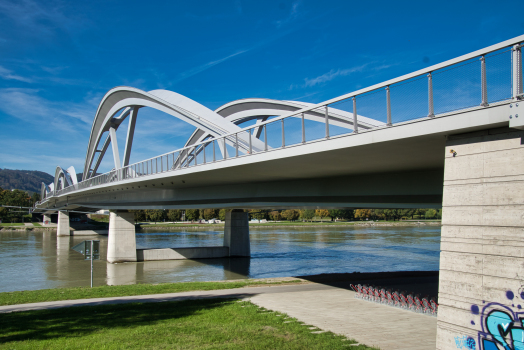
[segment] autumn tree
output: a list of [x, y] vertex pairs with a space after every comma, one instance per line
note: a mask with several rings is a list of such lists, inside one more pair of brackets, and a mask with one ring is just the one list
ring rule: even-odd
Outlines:
[[315, 211], [315, 215], [321, 219], [321, 222], [323, 222], [323, 218], [329, 216], [329, 214], [328, 210], [324, 209], [318, 209], [316, 210]]
[[293, 209], [290, 209], [282, 211], [281, 215], [282, 217], [283, 218], [289, 221], [293, 221], [299, 218], [300, 214], [301, 213], [297, 210]]
[[273, 211], [269, 212], [269, 216], [271, 220], [276, 221], [280, 221], [282, 219], [281, 214], [280, 212], [275, 210], [276, 211]]
[[369, 209], [356, 209], [354, 214], [356, 219], [363, 220], [369, 219], [371, 216], [371, 210]]
[[249, 211], [249, 216], [250, 214], [251, 218], [258, 220], [260, 223], [260, 220], [263, 220], [268, 218], [268, 216], [269, 210], [261, 209], [254, 209]]

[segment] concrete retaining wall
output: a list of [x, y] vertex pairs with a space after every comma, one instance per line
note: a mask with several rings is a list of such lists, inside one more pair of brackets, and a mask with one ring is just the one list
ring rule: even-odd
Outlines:
[[79, 236], [98, 235], [108, 235], [108, 230], [74, 230], [76, 231], [72, 231], [71, 235], [75, 236]]
[[[521, 349], [524, 338], [524, 330], [518, 328], [524, 309], [524, 158], [523, 131], [505, 128], [449, 137], [446, 148], [439, 286], [439, 304], [437, 342], [437, 350], [466, 349], [489, 349], [516, 348], [518, 341]], [[454, 158], [451, 150], [457, 153]]]
[[137, 249], [137, 261], [171, 260], [197, 259], [212, 258], [220, 258], [229, 257], [229, 247], [218, 246], [216, 247], [201, 247], [179, 248], [148, 249]]

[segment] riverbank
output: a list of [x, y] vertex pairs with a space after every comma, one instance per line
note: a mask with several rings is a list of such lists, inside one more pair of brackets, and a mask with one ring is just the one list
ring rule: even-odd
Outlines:
[[[374, 226], [387, 227], [441, 226], [441, 220], [430, 220], [410, 221], [407, 220], [403, 221], [364, 221], [342, 222], [277, 222], [257, 223], [249, 222], [250, 229], [265, 228], [300, 228], [304, 227], [321, 228], [336, 227], [353, 226], [362, 227], [360, 226], [370, 227]], [[172, 231], [192, 229], [223, 230], [225, 224], [221, 223], [216, 224], [166, 223], [158, 223], [154, 224], [148, 223], [140, 223], [135, 225], [137, 231], [146, 231], [150, 230], [158, 232], [159, 230], [168, 231]], [[37, 226], [31, 227], [14, 224], [12, 226], [5, 224], [0, 227], [0, 232], [5, 231], [26, 231], [41, 232], [56, 231], [56, 226]], [[102, 225], [89, 225], [81, 228], [76, 228], [79, 230], [94, 230], [107, 229], [107, 227]]]

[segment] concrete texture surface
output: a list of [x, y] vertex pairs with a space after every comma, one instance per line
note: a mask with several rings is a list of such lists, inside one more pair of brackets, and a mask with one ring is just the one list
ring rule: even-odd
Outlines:
[[205, 291], [122, 297], [87, 299], [49, 302], [4, 306], [0, 306], [0, 313], [61, 308], [65, 307], [149, 302], [177, 301], [201, 298], [230, 298], [245, 299], [265, 308], [287, 314], [310, 326], [314, 326], [316, 331], [330, 331], [354, 339], [363, 344], [377, 346], [384, 350], [407, 349], [426, 350], [435, 349], [436, 327], [436, 318], [388, 306], [373, 303], [354, 298], [354, 292], [345, 289], [317, 283], [306, 283], [302, 284], [252, 287], [236, 289]]
[[246, 257], [250, 256], [249, 222], [248, 213], [241, 211], [226, 212], [226, 217], [224, 229], [224, 246], [229, 247], [229, 256], [242, 256]]
[[111, 263], [124, 262], [137, 262], [136, 242], [134, 218], [134, 214], [126, 211], [115, 211], [110, 213], [107, 255], [107, 261]]
[[[478, 350], [483, 339], [493, 341], [493, 334], [485, 333], [482, 328], [492, 311], [503, 311], [519, 324], [518, 315], [524, 305], [524, 294], [520, 294], [524, 284], [524, 190], [524, 146], [522, 141], [524, 131], [506, 128], [500, 128], [466, 134], [449, 136], [445, 152], [445, 174], [444, 181], [439, 290], [439, 309], [437, 339], [437, 350], [454, 350], [464, 345], [461, 340], [470, 338]], [[520, 337], [513, 336], [513, 341], [506, 336], [509, 348], [523, 347]], [[455, 157], [450, 151], [457, 152]]]
[[58, 214], [57, 235], [58, 236], [70, 236], [70, 226], [69, 213], [64, 211], [59, 211]]

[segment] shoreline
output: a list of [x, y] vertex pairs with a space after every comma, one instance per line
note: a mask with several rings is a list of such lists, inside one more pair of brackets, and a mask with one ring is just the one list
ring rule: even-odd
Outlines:
[[[386, 227], [435, 226], [441, 226], [441, 221], [426, 221], [422, 220], [418, 221], [376, 222], [369, 221], [355, 222], [337, 222], [315, 223], [288, 224], [274, 223], [250, 223], [250, 229], [269, 228], [294, 228], [311, 227], [315, 228], [338, 227], [349, 227], [353, 226], [362, 227], [373, 227], [377, 226]], [[157, 230], [176, 231], [187, 229], [223, 229], [225, 224], [148, 224], [144, 225], [138, 224], [135, 226], [137, 231], [142, 231], [147, 232], [148, 230], [159, 231]], [[56, 231], [56, 227], [49, 227], [5, 226], [1, 226], [0, 232], [15, 231], [30, 231], [37, 232]], [[108, 229], [98, 225], [87, 226], [80, 229], [99, 230]]]

